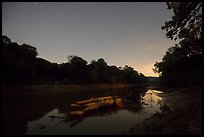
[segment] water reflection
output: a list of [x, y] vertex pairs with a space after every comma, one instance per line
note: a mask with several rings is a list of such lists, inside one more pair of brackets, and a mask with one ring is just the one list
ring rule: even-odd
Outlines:
[[160, 107], [162, 104], [162, 97], [161, 97], [156, 94], [160, 94], [164, 92], [161, 91], [153, 90], [148, 90], [145, 95], [145, 96], [142, 97], [141, 105], [142, 104], [144, 105], [142, 106], [146, 109], [144, 110], [150, 111], [154, 113], [154, 112], [159, 113], [161, 113], [162, 112]]
[[68, 117], [67, 117], [61, 122], [68, 122], [70, 126], [68, 127], [72, 128], [78, 124], [79, 124], [85, 120], [86, 119], [92, 117], [96, 117], [100, 118], [104, 117], [102, 118], [109, 117], [111, 115], [119, 113], [117, 112], [123, 109], [123, 107], [121, 106], [117, 107], [113, 106], [105, 108], [104, 108], [91, 111], [92, 112], [88, 112], [82, 116], [72, 117], [74, 116]]
[[[115, 89], [99, 91], [83, 91], [71, 93], [58, 94], [52, 95], [34, 95], [8, 96], [4, 96], [2, 101], [3, 115], [2, 114], [3, 122], [3, 134], [119, 134], [125, 131], [129, 130], [129, 128], [138, 123], [149, 117], [156, 112], [162, 112], [161, 110], [162, 98], [156, 95], [159, 94], [158, 91], [148, 90], [143, 87], [130, 87], [132, 88], [119, 89]], [[89, 114], [84, 117], [73, 119], [69, 119], [68, 116], [72, 110], [70, 104], [79, 100], [83, 100], [92, 97], [109, 96], [113, 96], [116, 95], [123, 98], [124, 106], [115, 108], [109, 108], [92, 113]], [[54, 119], [50, 118], [51, 115], [60, 117]]]
[[36, 120], [37, 119], [44, 116], [45, 114], [55, 108], [55, 102], [53, 102], [53, 96], [7, 96], [3, 96], [1, 102], [2, 100], [2, 122], [3, 126], [2, 128], [3, 134], [23, 134], [25, 133], [27, 129], [27, 125], [28, 121]]

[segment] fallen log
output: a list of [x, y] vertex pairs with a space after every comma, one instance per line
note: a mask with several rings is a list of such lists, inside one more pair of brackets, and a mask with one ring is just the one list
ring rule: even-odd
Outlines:
[[77, 101], [76, 104], [80, 105], [89, 103], [94, 102], [103, 101], [104, 100], [111, 99], [114, 97], [110, 96], [105, 96], [107, 97], [101, 97], [88, 99], [87, 100]]
[[73, 116], [81, 116], [85, 113], [82, 111], [72, 111], [71, 114]]
[[52, 122], [54, 118], [66, 119], [65, 118], [67, 117], [63, 116], [55, 116], [51, 115], [53, 116], [47, 116], [53, 118], [51, 120]]
[[78, 108], [83, 107], [81, 105], [77, 104], [71, 104], [71, 107], [80, 107]]
[[80, 116], [81, 116], [90, 111], [95, 110], [96, 110], [103, 107], [115, 105], [119, 104], [122, 100], [123, 99], [117, 98], [119, 99], [111, 100], [107, 100], [99, 102], [90, 103], [83, 105], [86, 106], [85, 108], [80, 111], [73, 111], [72, 110], [71, 115]]
[[94, 100], [93, 99], [89, 99], [87, 100], [77, 101], [76, 104], [80, 105], [88, 103], [90, 103]]

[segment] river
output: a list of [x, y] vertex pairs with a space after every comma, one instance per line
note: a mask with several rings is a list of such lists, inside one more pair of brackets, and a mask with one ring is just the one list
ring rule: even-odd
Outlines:
[[[17, 96], [8, 95], [2, 97], [2, 107], [3, 129], [3, 134], [14, 134], [37, 135], [78, 135], [83, 134], [108, 135], [112, 135], [121, 134], [127, 131], [136, 124], [141, 122], [156, 113], [162, 113], [162, 98], [158, 95], [164, 93], [161, 91], [149, 89], [142, 87], [132, 87], [130, 88], [94, 91], [82, 91], [66, 93], [47, 95], [23, 95]], [[109, 108], [94, 112], [89, 115], [84, 117], [78, 118], [72, 120], [64, 118], [52, 118], [48, 116], [66, 117], [73, 109], [70, 104], [80, 100], [88, 99], [93, 97], [110, 96], [120, 96], [123, 100], [123, 106], [118, 108]]]

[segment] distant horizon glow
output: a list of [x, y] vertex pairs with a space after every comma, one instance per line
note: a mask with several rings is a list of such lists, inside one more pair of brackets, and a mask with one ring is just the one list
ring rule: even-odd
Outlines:
[[14, 42], [21, 44], [25, 43], [37, 48], [39, 56], [53, 63], [58, 63], [58, 64], [67, 62], [67, 56], [72, 55], [76, 55], [83, 58], [89, 63], [93, 60], [97, 60], [102, 57], [109, 65], [114, 65], [118, 67], [123, 67], [126, 65], [133, 67], [137, 71], [147, 76], [159, 76], [155, 74], [152, 69], [155, 62], [159, 62], [165, 54], [167, 49], [176, 43], [166, 38], [164, 30], [161, 30], [161, 26], [172, 17], [172, 12], [168, 10], [165, 2], [2, 2], [2, 35], [6, 35]]

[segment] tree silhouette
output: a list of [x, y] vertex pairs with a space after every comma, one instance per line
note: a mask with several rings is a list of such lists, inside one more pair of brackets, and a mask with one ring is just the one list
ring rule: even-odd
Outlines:
[[18, 45], [17, 43], [13, 42], [6, 36], [2, 36], [2, 44], [1, 48], [2, 54], [2, 60], [1, 64], [2, 68], [3, 84], [18, 84], [33, 83], [33, 82], [41, 84], [46, 83], [51, 83], [56, 82], [64, 84], [92, 84], [105, 83], [109, 84], [124, 83], [133, 83], [142, 84], [147, 82], [143, 79], [146, 79], [144, 75], [139, 73], [129, 66], [125, 66], [124, 68], [115, 66], [109, 66], [103, 58], [99, 58], [97, 61], [93, 60], [88, 65], [87, 61], [80, 57], [75, 55], [71, 55], [67, 57], [68, 61], [65, 63], [58, 64], [56, 63], [52, 63], [42, 58], [36, 57], [38, 54], [36, 48], [27, 44]]
[[2, 43], [1, 47], [2, 57], [1, 55], [2, 77], [3, 75], [2, 82], [5, 83], [15, 83], [28, 81], [33, 79], [34, 74], [35, 70], [35, 60], [38, 53], [36, 48], [27, 44], [18, 45], [17, 43], [13, 42], [6, 36], [2, 36]]
[[180, 39], [180, 42], [174, 46], [173, 46], [168, 49], [161, 62], [156, 62], [153, 69], [155, 73], [159, 73], [161, 78], [161, 83], [166, 86], [184, 86], [197, 84], [201, 84], [202, 65], [201, 67], [202, 61], [202, 42], [201, 44], [202, 38], [202, 2], [167, 2], [168, 9], [172, 9], [174, 14], [171, 20], [166, 22], [161, 28], [166, 30], [166, 34], [167, 38], [175, 39]]
[[173, 10], [174, 15], [173, 15], [171, 20], [170, 21], [166, 21], [164, 25], [161, 28], [166, 30], [167, 31], [166, 35], [168, 39], [169, 38], [176, 40], [178, 37], [179, 39], [192, 37], [196, 38], [200, 37], [202, 30], [202, 3], [201, 1], [197, 1], [195, 2], [167, 2], [167, 8], [171, 10]]
[[2, 44], [7, 45], [11, 44], [13, 42], [9, 39], [11, 38], [6, 37], [8, 36], [2, 35]]

